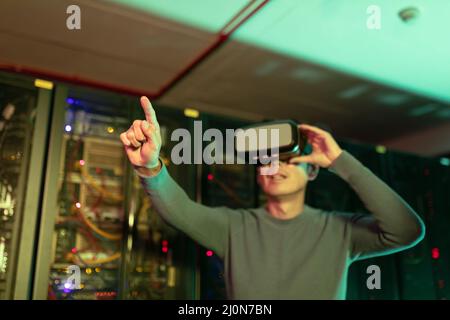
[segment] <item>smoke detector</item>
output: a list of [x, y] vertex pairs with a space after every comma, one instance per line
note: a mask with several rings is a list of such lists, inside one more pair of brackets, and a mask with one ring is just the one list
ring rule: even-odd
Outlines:
[[406, 23], [410, 23], [414, 21], [418, 18], [420, 14], [420, 10], [418, 8], [414, 7], [408, 7], [399, 11], [399, 16], [402, 20], [402, 21]]

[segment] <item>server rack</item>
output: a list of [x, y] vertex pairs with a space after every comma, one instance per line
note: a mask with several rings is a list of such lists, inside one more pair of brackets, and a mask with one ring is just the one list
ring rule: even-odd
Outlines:
[[0, 234], [0, 299], [27, 299], [32, 283], [32, 276], [36, 227], [40, 203], [39, 190], [42, 185], [45, 150], [41, 147], [46, 144], [48, 129], [48, 119], [51, 96], [51, 90], [36, 87], [33, 79], [5, 73], [0, 73], [0, 108], [2, 112], [0, 136]]
[[[236, 164], [215, 164], [211, 165], [203, 165], [202, 169], [201, 184], [202, 188], [201, 192], [202, 196], [201, 202], [210, 207], [225, 206], [232, 208], [253, 208], [258, 206], [259, 202], [259, 191], [256, 181], [256, 167], [252, 165]], [[212, 300], [226, 299], [226, 293], [224, 279], [224, 266], [222, 261], [208, 248], [200, 247], [199, 259], [201, 268], [201, 282], [200, 286], [201, 290], [200, 299]], [[249, 122], [231, 118], [220, 117], [208, 115], [204, 120], [204, 127], [218, 129], [226, 136], [226, 129], [236, 129], [249, 124]], [[225, 159], [226, 153], [223, 158]]]
[[[447, 232], [450, 217], [448, 213], [449, 178], [450, 168], [441, 164], [439, 158], [425, 158], [388, 150], [381, 146], [370, 146], [341, 142], [340, 145], [354, 156], [398, 193], [419, 215], [424, 220], [426, 227], [426, 238], [413, 248], [391, 255], [354, 262], [349, 269], [348, 277], [347, 300], [372, 300], [445, 299], [449, 297], [449, 290], [446, 284], [448, 280], [448, 274], [442, 271], [449, 266]], [[314, 206], [329, 210], [363, 213], [368, 212], [362, 203], [346, 183], [333, 174], [326, 170], [322, 170], [317, 180], [308, 187], [307, 202]], [[367, 268], [371, 265], [376, 265], [380, 267], [381, 273], [381, 289], [368, 289], [366, 282], [368, 277]], [[433, 248], [439, 250], [440, 257], [433, 257]]]
[[[162, 221], [154, 211], [148, 198], [144, 193], [136, 176], [128, 163], [118, 136], [131, 125], [132, 119], [143, 118], [139, 110], [138, 99], [105, 92], [58, 84], [55, 93], [47, 166], [43, 195], [42, 214], [39, 229], [35, 276], [32, 298], [37, 299], [183, 299], [195, 297], [195, 281], [196, 273], [195, 258], [192, 254], [194, 244]], [[175, 128], [188, 126], [189, 122], [181, 113], [161, 108], [158, 113], [163, 133], [167, 135]], [[194, 171], [189, 168], [173, 168], [166, 157], [169, 170], [179, 182], [189, 190], [193, 189]], [[74, 279], [74, 274], [80, 279], [77, 283]], [[170, 143], [163, 146], [164, 153]]]
[[[7, 128], [8, 134], [1, 127], [2, 145], [1, 151], [0, 216], [0, 299], [196, 299], [199, 293], [196, 245], [184, 235], [164, 223], [154, 211], [148, 197], [144, 193], [137, 178], [125, 157], [118, 135], [130, 125], [134, 119], [144, 119], [137, 97], [133, 97], [59, 83], [45, 82], [37, 83], [34, 78], [16, 74], [0, 73], [0, 107], [2, 111], [10, 103], [15, 103], [15, 113]], [[171, 147], [170, 132], [179, 127], [192, 129], [192, 119], [184, 116], [183, 111], [157, 105], [159, 119], [165, 140], [162, 152], [170, 173], [193, 199], [196, 195], [196, 171], [194, 166], [175, 166], [170, 164], [168, 151]]]

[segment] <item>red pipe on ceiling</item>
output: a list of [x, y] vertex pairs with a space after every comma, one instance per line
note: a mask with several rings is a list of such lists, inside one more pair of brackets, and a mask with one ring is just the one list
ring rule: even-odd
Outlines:
[[[93, 87], [101, 89], [114, 91], [120, 93], [138, 96], [145, 95], [153, 99], [157, 99], [174, 87], [174, 86], [225, 43], [233, 33], [271, 0], [265, 0], [242, 17], [243, 13], [259, 0], [251, 0], [248, 4], [241, 9], [217, 34], [217, 36], [213, 43], [206, 48], [201, 52], [190, 62], [183, 68], [169, 81], [162, 86], [157, 92], [153, 93], [143, 92], [134, 88], [105, 83], [76, 76], [69, 76], [61, 73], [30, 67], [12, 64], [0, 64], [0, 70], [26, 74], [36, 77], [41, 77], [56, 81], [68, 82], [79, 85]], [[226, 28], [239, 19], [240, 20], [234, 27], [227, 31]]]
[[225, 30], [233, 23], [249, 8], [258, 0], [252, 0], [237, 13], [222, 29], [218, 32], [217, 37], [214, 42], [203, 51], [178, 73], [168, 82], [156, 93], [156, 98], [160, 97], [172, 88], [187, 75], [195, 69], [200, 63], [204, 61], [229, 39], [229, 38], [237, 29], [257, 12], [265, 5], [267, 4], [269, 0], [265, 0], [261, 2], [258, 6], [253, 9], [236, 24], [230, 31]]

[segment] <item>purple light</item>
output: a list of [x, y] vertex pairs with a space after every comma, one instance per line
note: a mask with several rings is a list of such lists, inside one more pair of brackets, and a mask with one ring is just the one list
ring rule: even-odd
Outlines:
[[72, 127], [70, 125], [66, 125], [65, 127], [65, 131], [67, 132], [71, 132], [72, 131]]
[[71, 98], [67, 98], [66, 101], [68, 104], [72, 104], [76, 101], [75, 100]]

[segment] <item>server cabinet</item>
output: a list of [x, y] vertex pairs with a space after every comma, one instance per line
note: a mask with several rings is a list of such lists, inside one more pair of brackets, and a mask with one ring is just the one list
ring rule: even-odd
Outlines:
[[0, 73], [0, 216], [0, 299], [28, 299], [32, 281], [35, 227], [38, 222], [39, 194], [43, 176], [42, 174], [45, 152], [42, 148], [46, 143], [49, 110], [51, 98], [51, 90], [37, 87], [33, 79], [5, 73]]
[[[423, 216], [427, 229], [426, 239], [412, 250], [401, 255], [399, 262], [399, 268], [402, 280], [402, 295], [404, 299], [450, 299], [450, 288], [448, 284], [450, 280], [448, 271], [450, 267], [449, 251], [450, 201], [450, 170], [448, 158], [421, 158], [411, 159], [411, 155], [401, 154], [396, 159], [391, 159], [390, 165], [394, 174], [392, 178], [393, 184], [397, 184], [397, 188], [409, 196], [409, 203]], [[405, 162], [413, 163], [413, 166], [404, 166]], [[398, 184], [399, 180], [403, 182]]]
[[[259, 200], [259, 194], [256, 182], [256, 167], [252, 165], [238, 164], [215, 164], [211, 165], [203, 165], [201, 178], [202, 196], [201, 202], [210, 207], [225, 206], [232, 208], [253, 208], [258, 206]], [[201, 270], [201, 299], [211, 300], [226, 299], [226, 295], [224, 279], [224, 270], [223, 261], [218, 258], [209, 248], [200, 247], [199, 253]], [[249, 123], [235, 119], [223, 118], [209, 115], [204, 118], [204, 127], [219, 129], [225, 138], [227, 129], [236, 129]]]
[[[448, 297], [448, 289], [446, 285], [448, 278], [446, 273], [442, 271], [448, 266], [447, 251], [447, 238], [449, 221], [448, 208], [448, 179], [450, 171], [448, 166], [443, 166], [438, 159], [420, 157], [387, 150], [383, 147], [368, 146], [345, 143], [340, 145], [352, 154], [400, 195], [419, 214], [426, 224], [426, 238], [413, 248], [394, 254], [355, 262], [351, 265], [348, 276], [347, 300], [375, 300], [432, 299]], [[322, 170], [317, 180], [308, 187], [307, 201], [313, 205], [323, 209], [362, 213], [368, 212], [355, 193], [345, 182], [326, 170]], [[368, 289], [366, 282], [370, 275], [367, 271], [370, 265], [376, 265], [380, 267], [381, 275], [381, 289]], [[438, 252], [433, 259], [433, 249]]]
[[[195, 287], [195, 261], [193, 244], [182, 235], [163, 222], [155, 212], [149, 199], [144, 193], [136, 176], [129, 165], [118, 135], [128, 128], [134, 119], [144, 119], [137, 98], [72, 86], [58, 85], [55, 95], [45, 183], [43, 194], [42, 216], [39, 233], [33, 294], [34, 299], [83, 299], [94, 300], [117, 299], [194, 299]], [[172, 175], [189, 190], [193, 189], [193, 172], [191, 168], [173, 168], [167, 155], [170, 142], [167, 137], [173, 129], [189, 125], [181, 113], [162, 108], [158, 111], [164, 142], [162, 155]]]
[[[132, 207], [130, 211], [126, 244], [129, 255], [124, 261], [125, 265], [123, 271], [126, 275], [122, 276], [125, 298], [130, 299], [193, 299], [198, 298], [198, 286], [197, 245], [185, 235], [166, 224], [152, 208], [151, 200], [144, 194], [136, 175], [134, 175], [133, 185], [130, 191], [131, 196], [130, 203]], [[192, 126], [192, 119], [184, 116], [182, 111], [163, 107], [153, 103], [156, 110], [158, 121], [160, 125], [162, 140], [161, 156], [171, 175], [194, 201], [196, 197], [196, 168], [192, 165], [174, 165], [171, 161], [171, 151], [175, 143], [170, 138], [173, 131], [179, 128], [190, 130]], [[139, 111], [134, 118], [145, 119], [136, 99], [133, 103]], [[134, 211], [134, 217], [130, 216]]]

